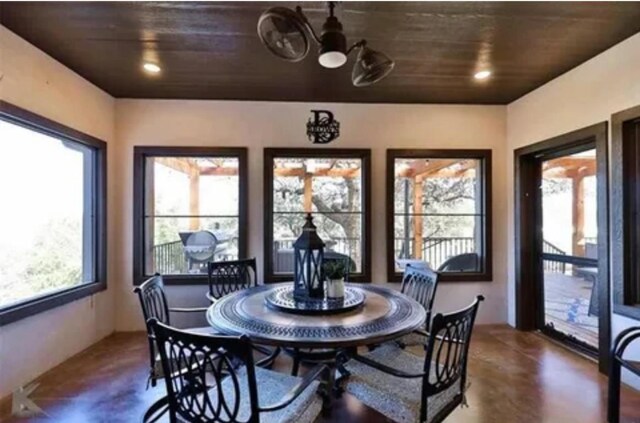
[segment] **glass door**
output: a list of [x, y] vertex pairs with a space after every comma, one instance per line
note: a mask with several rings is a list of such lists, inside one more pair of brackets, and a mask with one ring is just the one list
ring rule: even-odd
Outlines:
[[541, 270], [544, 305], [540, 318], [542, 331], [587, 353], [597, 353], [599, 336], [598, 317], [598, 262], [597, 173], [596, 150], [594, 145], [587, 145], [582, 147], [540, 158], [541, 184], [540, 206], [542, 222]]

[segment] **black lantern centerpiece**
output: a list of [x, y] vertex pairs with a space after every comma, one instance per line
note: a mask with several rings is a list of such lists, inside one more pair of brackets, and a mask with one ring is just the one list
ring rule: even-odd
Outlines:
[[324, 253], [324, 243], [317, 233], [316, 227], [313, 223], [312, 213], [308, 213], [306, 217], [306, 222], [303, 227], [302, 233], [293, 245], [294, 249], [294, 297], [296, 300], [317, 299], [324, 299], [324, 273], [323, 269]]

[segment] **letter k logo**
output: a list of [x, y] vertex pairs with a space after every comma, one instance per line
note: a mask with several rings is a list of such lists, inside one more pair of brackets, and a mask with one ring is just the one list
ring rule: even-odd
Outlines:
[[34, 383], [20, 388], [13, 393], [12, 400], [12, 412], [13, 416], [22, 417], [30, 417], [47, 414], [39, 407], [28, 397], [40, 384]]

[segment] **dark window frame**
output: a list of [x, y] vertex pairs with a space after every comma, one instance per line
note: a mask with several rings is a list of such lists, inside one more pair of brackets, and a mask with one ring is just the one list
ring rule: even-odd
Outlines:
[[[145, 213], [145, 176], [146, 158], [159, 156], [174, 157], [200, 157], [207, 156], [236, 158], [238, 162], [239, 192], [238, 197], [239, 206], [238, 215], [238, 258], [246, 258], [248, 250], [248, 169], [247, 165], [248, 149], [244, 147], [214, 147], [150, 146], [134, 146], [134, 165], [133, 215], [133, 285], [139, 285], [153, 275], [147, 275], [145, 271], [145, 241], [144, 225]], [[162, 275], [165, 285], [208, 285], [207, 274], [190, 275], [183, 274], [181, 275]]]
[[400, 282], [403, 275], [395, 270], [394, 231], [394, 209], [395, 159], [472, 159], [479, 160], [481, 165], [482, 204], [484, 212], [484, 218], [482, 224], [483, 237], [482, 248], [484, 255], [483, 271], [479, 272], [450, 273], [446, 272], [439, 273], [439, 282], [491, 282], [493, 278], [492, 229], [492, 149], [387, 149], [386, 162], [386, 250], [387, 262], [387, 279], [391, 282]]
[[68, 142], [86, 147], [92, 150], [93, 168], [93, 199], [92, 210], [95, 216], [93, 247], [93, 258], [95, 281], [81, 284], [30, 298], [8, 306], [0, 308], [0, 326], [6, 325], [24, 318], [32, 316], [94, 294], [107, 289], [107, 232], [106, 228], [107, 218], [106, 202], [107, 188], [107, 145], [104, 141], [26, 110], [4, 101], [0, 101], [0, 119], [18, 126]]
[[542, 241], [539, 179], [541, 178], [540, 169], [537, 162], [542, 158], [549, 158], [558, 153], [565, 154], [573, 149], [580, 151], [585, 145], [594, 144], [596, 149], [598, 174], [597, 186], [598, 216], [598, 264], [599, 332], [598, 360], [600, 372], [606, 374], [608, 370], [608, 353], [611, 341], [611, 330], [610, 325], [611, 315], [609, 303], [609, 269], [615, 264], [610, 260], [609, 225], [610, 208], [608, 143], [608, 122], [601, 122], [596, 124], [569, 132], [558, 136], [519, 148], [514, 151], [514, 204], [515, 286], [516, 328], [523, 331], [538, 330], [544, 323], [539, 309], [544, 304], [541, 269]]
[[640, 182], [636, 181], [640, 174], [640, 163], [638, 159], [640, 152], [640, 143], [637, 139], [640, 135], [632, 133], [640, 124], [640, 106], [636, 106], [611, 115], [612, 127], [611, 158], [611, 222], [612, 226], [611, 251], [611, 270], [613, 282], [613, 312], [640, 321], [640, 266], [637, 262], [637, 255], [640, 248], [640, 234], [637, 229], [640, 221], [637, 215], [640, 210]]
[[372, 269], [371, 234], [371, 149], [350, 149], [328, 148], [319, 149], [311, 148], [265, 148], [263, 155], [264, 163], [263, 170], [264, 188], [263, 192], [264, 204], [264, 255], [263, 280], [268, 283], [292, 281], [293, 276], [273, 273], [273, 264], [271, 259], [273, 255], [273, 164], [275, 158], [317, 158], [358, 159], [362, 161], [362, 242], [362, 272], [351, 274], [349, 278], [351, 282], [371, 282]]

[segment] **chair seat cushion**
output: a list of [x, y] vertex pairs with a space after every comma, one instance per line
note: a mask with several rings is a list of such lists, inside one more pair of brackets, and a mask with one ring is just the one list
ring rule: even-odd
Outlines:
[[409, 334], [401, 337], [395, 341], [402, 343], [406, 346], [412, 346], [425, 345], [427, 342], [427, 337], [424, 336], [418, 333], [413, 332]]
[[[421, 402], [422, 382], [421, 378], [406, 379], [387, 374], [357, 361], [351, 360], [345, 364], [346, 369], [351, 373], [345, 385], [346, 390], [367, 405], [396, 422], [414, 423], [419, 421]], [[392, 344], [385, 344], [364, 356], [384, 365], [413, 374], [422, 373], [424, 366], [424, 358], [407, 352]], [[462, 396], [460, 383], [455, 383], [450, 388], [428, 398], [427, 422], [432, 422], [435, 415], [449, 405], [461, 400]]]
[[[280, 410], [260, 413], [260, 423], [313, 423], [322, 410], [322, 399], [317, 393], [319, 382], [314, 381], [288, 406]], [[286, 394], [303, 379], [271, 371], [259, 367], [255, 367], [258, 396], [258, 401], [261, 407], [265, 407], [276, 404], [284, 398]], [[246, 367], [242, 367], [235, 372], [239, 383], [239, 395], [240, 401], [238, 413], [234, 421], [247, 421], [251, 413], [249, 397], [249, 387], [247, 379]], [[228, 376], [221, 384], [224, 398], [227, 399], [227, 404], [232, 411], [236, 397], [233, 379]], [[217, 388], [213, 388], [207, 393], [214, 407], [218, 400]], [[223, 415], [218, 417], [222, 421], [229, 421], [231, 417], [221, 410]], [[195, 415], [199, 414], [196, 410]]]

